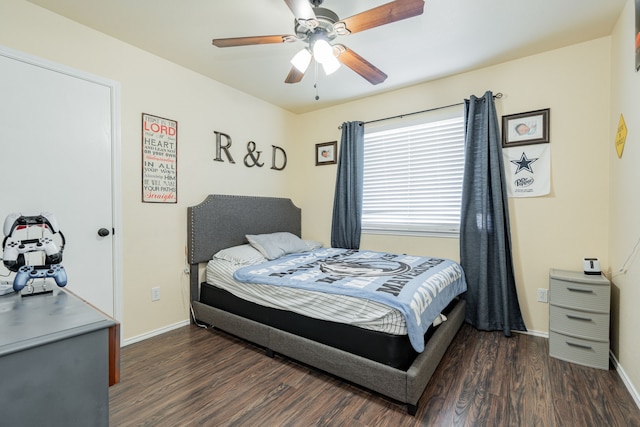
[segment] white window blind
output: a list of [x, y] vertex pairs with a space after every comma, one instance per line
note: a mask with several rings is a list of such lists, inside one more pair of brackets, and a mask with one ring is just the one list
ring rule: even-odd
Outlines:
[[464, 122], [462, 109], [457, 109], [453, 118], [427, 118], [422, 123], [365, 133], [364, 154], [364, 178], [362, 227], [364, 232], [374, 233], [458, 235], [459, 226], [464, 160]]

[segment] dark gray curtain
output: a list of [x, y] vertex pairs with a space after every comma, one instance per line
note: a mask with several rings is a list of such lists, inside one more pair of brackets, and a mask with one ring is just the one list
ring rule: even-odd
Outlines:
[[506, 192], [500, 133], [492, 92], [486, 92], [483, 98], [471, 96], [469, 100], [465, 100], [465, 163], [462, 199], [460, 233], [460, 259], [468, 284], [466, 321], [478, 329], [487, 331], [502, 330], [506, 336], [510, 336], [512, 330], [525, 331], [516, 291], [512, 254], [508, 206]]
[[332, 221], [331, 238], [331, 246], [336, 248], [359, 249], [360, 244], [363, 182], [364, 122], [344, 122], [342, 126], [342, 133], [339, 152]]

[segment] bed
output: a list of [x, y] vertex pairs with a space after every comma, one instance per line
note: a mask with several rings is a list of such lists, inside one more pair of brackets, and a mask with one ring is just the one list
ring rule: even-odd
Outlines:
[[414, 416], [418, 408], [418, 401], [445, 352], [464, 320], [464, 299], [453, 298], [443, 311], [447, 320], [436, 327], [430, 327], [424, 335], [424, 351], [417, 352], [409, 337], [329, 320], [310, 317], [298, 313], [258, 304], [242, 299], [203, 276], [215, 254], [226, 248], [247, 245], [246, 235], [262, 235], [285, 232], [301, 236], [301, 211], [289, 199], [268, 197], [209, 195], [202, 203], [188, 208], [188, 258], [190, 266], [190, 296], [194, 320], [204, 323], [265, 348], [268, 355], [280, 354], [342, 378], [407, 405], [407, 411]]

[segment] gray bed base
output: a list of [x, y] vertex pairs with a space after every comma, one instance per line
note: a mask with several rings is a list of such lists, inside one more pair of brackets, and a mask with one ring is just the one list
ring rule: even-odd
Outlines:
[[188, 247], [191, 278], [191, 302], [195, 319], [265, 348], [268, 354], [275, 352], [329, 373], [406, 404], [409, 414], [416, 415], [418, 402], [432, 375], [463, 322], [465, 317], [465, 302], [461, 299], [448, 316], [448, 320], [439, 326], [429, 340], [423, 352], [419, 354], [407, 371], [397, 369], [227, 312], [199, 302], [200, 264], [208, 261], [219, 249], [245, 243], [244, 235], [268, 233], [278, 231], [288, 231], [300, 236], [300, 210], [288, 199], [241, 196], [209, 195], [201, 204], [188, 208]]

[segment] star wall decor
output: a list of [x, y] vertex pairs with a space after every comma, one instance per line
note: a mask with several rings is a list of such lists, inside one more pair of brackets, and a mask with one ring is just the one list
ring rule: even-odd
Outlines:
[[532, 170], [531, 164], [535, 162], [535, 161], [539, 159], [537, 158], [528, 159], [525, 153], [523, 151], [522, 154], [519, 160], [511, 160], [510, 162], [518, 166], [515, 172], [515, 174], [523, 170], [529, 171], [529, 172], [533, 173], [533, 168]]

